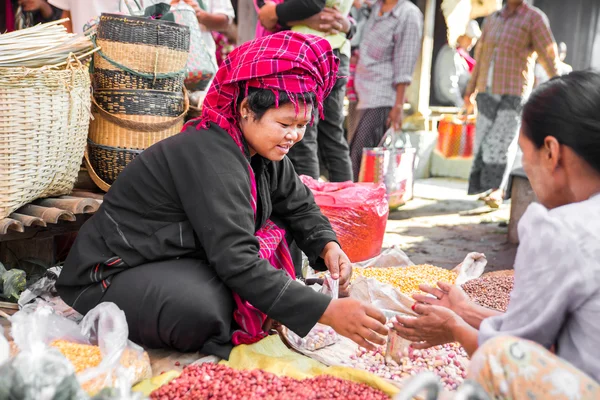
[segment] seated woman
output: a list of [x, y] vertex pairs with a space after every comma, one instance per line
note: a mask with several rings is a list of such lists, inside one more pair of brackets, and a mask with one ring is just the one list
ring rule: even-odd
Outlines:
[[242, 45], [234, 50], [218, 72], [205, 100], [202, 117], [187, 124], [182, 132], [147, 149], [124, 170], [105, 197], [101, 208], [82, 228], [65, 264], [57, 285], [58, 292], [67, 303], [83, 314], [101, 302], [113, 302], [125, 312], [132, 340], [149, 348], [168, 348], [180, 351], [198, 351], [227, 358], [233, 345], [256, 342], [267, 335], [270, 320], [281, 322], [302, 337], [318, 322], [326, 324], [365, 347], [382, 342], [376, 333], [386, 334], [385, 318], [377, 309], [350, 298], [333, 300], [297, 282], [285, 235], [295, 240], [314, 265], [326, 267], [344, 290], [352, 273], [349, 260], [338, 244], [332, 228], [315, 203], [310, 191], [299, 179], [286, 155], [290, 147], [302, 139], [306, 125], [311, 122], [313, 104], [319, 108], [337, 79], [338, 62], [326, 40], [291, 32], [283, 32]]
[[523, 166], [540, 203], [531, 204], [519, 224], [520, 244], [514, 266], [515, 273], [514, 286], [507, 312], [503, 314], [474, 304], [459, 287], [441, 283], [438, 288], [422, 287], [430, 295], [414, 295], [416, 318], [398, 318], [395, 328], [401, 336], [415, 342], [414, 347], [424, 348], [446, 342], [458, 341], [472, 354], [471, 375], [495, 398], [564, 398], [600, 398], [600, 360], [597, 355], [600, 342], [600, 73], [579, 71], [552, 79], [534, 92], [524, 107], [519, 143], [523, 153]]

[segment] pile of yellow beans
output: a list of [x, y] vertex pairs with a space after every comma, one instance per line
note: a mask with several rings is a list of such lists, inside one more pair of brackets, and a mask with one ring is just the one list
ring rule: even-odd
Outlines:
[[438, 282], [441, 281], [454, 284], [458, 275], [455, 272], [430, 265], [412, 265], [414, 266], [402, 267], [376, 268], [353, 268], [353, 274], [352, 281], [355, 281], [358, 277], [373, 278], [383, 283], [390, 284], [397, 288], [403, 293], [409, 295], [419, 291], [419, 285], [424, 284], [436, 287]]
[[89, 345], [76, 343], [63, 340], [55, 340], [49, 345], [59, 350], [73, 365], [76, 373], [83, 371], [89, 368], [98, 366], [102, 360], [102, 355], [98, 346]]

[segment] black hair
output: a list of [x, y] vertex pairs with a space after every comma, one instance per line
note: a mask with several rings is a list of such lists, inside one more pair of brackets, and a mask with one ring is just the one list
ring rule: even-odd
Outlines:
[[560, 143], [569, 147], [597, 171], [600, 172], [600, 73], [591, 71], [576, 71], [566, 75], [555, 77], [538, 87], [532, 94], [524, 106], [522, 120], [524, 133], [535, 145], [538, 149], [542, 147], [546, 137], [552, 136]]
[[[241, 88], [237, 101], [238, 107], [247, 96], [248, 105], [257, 120], [261, 119], [267, 110], [277, 105], [277, 101], [275, 93], [271, 89], [252, 88], [248, 88], [248, 95], [246, 96], [243, 88]], [[279, 98], [278, 102], [279, 106], [289, 103], [298, 101], [302, 103], [316, 105], [316, 93], [308, 92], [297, 94], [295, 99], [290, 99], [286, 91], [279, 91]]]

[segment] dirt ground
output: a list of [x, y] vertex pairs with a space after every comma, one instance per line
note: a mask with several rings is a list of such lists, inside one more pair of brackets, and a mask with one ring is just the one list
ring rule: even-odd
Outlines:
[[384, 248], [396, 245], [406, 252], [414, 263], [420, 264], [426, 263], [446, 268], [452, 268], [462, 261], [466, 254], [474, 251], [484, 253], [489, 261], [485, 272], [512, 268], [516, 252], [516, 246], [507, 242], [507, 224], [509, 219], [510, 205], [505, 203], [498, 211], [469, 216], [463, 216], [458, 213], [480, 208], [483, 204], [474, 196], [467, 196], [467, 182], [459, 180], [435, 179], [418, 180], [415, 184], [415, 198], [404, 206], [390, 214], [384, 241]]

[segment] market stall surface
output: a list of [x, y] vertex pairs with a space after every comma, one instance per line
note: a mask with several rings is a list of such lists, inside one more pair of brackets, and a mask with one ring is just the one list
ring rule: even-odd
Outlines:
[[430, 264], [446, 268], [452, 268], [462, 261], [468, 252], [483, 252], [488, 260], [487, 272], [499, 270], [512, 269], [517, 246], [509, 243], [507, 239], [510, 204], [505, 204], [495, 211], [491, 211], [473, 196], [466, 195], [468, 183], [461, 180], [434, 178], [415, 182], [415, 198], [396, 211], [390, 213], [383, 245], [384, 247], [399, 246], [411, 259], [416, 264]]

